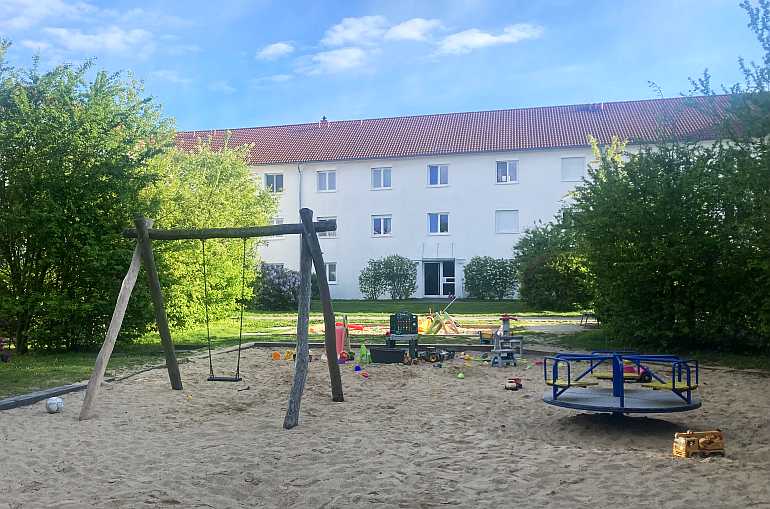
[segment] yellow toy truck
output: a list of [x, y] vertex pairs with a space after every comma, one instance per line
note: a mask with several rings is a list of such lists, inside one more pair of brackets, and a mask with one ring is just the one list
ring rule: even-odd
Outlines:
[[724, 438], [722, 432], [718, 430], [699, 432], [689, 430], [685, 432], [675, 433], [672, 451], [674, 457], [687, 458], [694, 456], [699, 456], [704, 457], [714, 455], [719, 455], [724, 456]]

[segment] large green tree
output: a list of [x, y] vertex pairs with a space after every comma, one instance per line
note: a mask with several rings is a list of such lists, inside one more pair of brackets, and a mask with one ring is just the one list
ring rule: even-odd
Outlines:
[[[258, 185], [251, 176], [246, 161], [247, 147], [234, 148], [214, 148], [206, 142], [202, 142], [189, 153], [174, 149], [152, 161], [151, 169], [159, 179], [146, 190], [146, 198], [158, 211], [155, 216], [157, 228], [204, 228], [266, 225], [276, 210], [276, 201], [271, 193]], [[160, 277], [167, 303], [167, 313], [172, 324], [179, 327], [199, 322], [204, 318], [204, 293], [202, 269], [203, 261], [201, 241], [154, 242], [158, 258]], [[246, 259], [243, 265], [243, 243], [240, 239], [206, 240], [206, 260], [208, 280], [209, 314], [211, 319], [223, 318], [234, 312], [238, 307], [241, 293], [241, 274], [245, 272], [245, 299], [250, 303], [253, 299], [253, 291], [256, 268], [256, 242], [253, 238], [246, 242]]]
[[[9, 43], [0, 42], [0, 311], [7, 321], [4, 332], [15, 338], [19, 352], [25, 352], [29, 346], [70, 349], [88, 345], [103, 333], [134, 246], [119, 235], [136, 212], [153, 213], [139, 195], [153, 178], [146, 164], [171, 144], [172, 127], [152, 100], [144, 96], [140, 85], [119, 75], [93, 71], [90, 63], [79, 66], [61, 65], [43, 73], [36, 62], [27, 70], [6, 66], [5, 56]], [[139, 293], [127, 318], [125, 330], [141, 330], [149, 316]]]

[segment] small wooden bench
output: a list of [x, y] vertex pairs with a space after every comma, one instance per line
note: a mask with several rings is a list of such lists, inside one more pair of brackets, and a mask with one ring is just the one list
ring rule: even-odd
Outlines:
[[568, 387], [586, 387], [598, 385], [598, 382], [586, 381], [582, 380], [578, 381], [572, 381], [568, 383], [568, 381], [563, 379], [558, 379], [554, 382], [553, 380], [546, 380], [546, 385], [551, 386], [555, 386], [563, 388]]

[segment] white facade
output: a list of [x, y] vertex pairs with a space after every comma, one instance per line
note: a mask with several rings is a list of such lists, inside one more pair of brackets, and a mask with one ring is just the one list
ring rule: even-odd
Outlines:
[[[418, 262], [418, 289], [414, 298], [453, 294], [463, 297], [463, 266], [473, 256], [511, 257], [513, 248], [521, 233], [539, 221], [549, 222], [558, 211], [565, 196], [577, 185], [593, 155], [589, 147], [579, 148], [466, 154], [405, 158], [253, 166], [253, 173], [260, 183], [274, 185], [282, 180], [276, 222], [299, 222], [299, 208], [311, 208], [316, 218], [337, 218], [337, 234], [320, 238], [325, 260], [336, 273], [336, 281], [330, 281], [332, 298], [361, 299], [357, 278], [369, 259], [399, 254]], [[299, 236], [269, 239], [260, 251], [263, 262], [281, 264], [296, 271], [299, 261]], [[391, 188], [373, 188], [372, 168], [390, 168]], [[441, 232], [446, 215], [433, 218], [434, 233], [430, 233], [431, 221], [428, 214], [448, 214], [448, 232]], [[432, 170], [437, 185], [429, 185], [430, 166], [446, 164], [447, 170]], [[514, 182], [498, 182], [498, 162], [514, 161], [508, 165], [501, 165], [501, 180], [516, 178]], [[374, 179], [380, 183], [387, 180], [380, 171]], [[334, 172], [319, 177], [318, 172]], [[267, 175], [283, 175], [276, 179]], [[388, 217], [391, 231], [387, 233]]]

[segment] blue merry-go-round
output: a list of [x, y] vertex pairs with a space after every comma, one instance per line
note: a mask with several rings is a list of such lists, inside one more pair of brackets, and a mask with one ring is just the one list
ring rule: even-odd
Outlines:
[[673, 355], [654, 355], [612, 351], [595, 351], [590, 353], [561, 353], [545, 357], [543, 361], [544, 379], [547, 387], [543, 395], [544, 402], [556, 406], [594, 412], [612, 413], [618, 415], [634, 413], [663, 413], [689, 411], [700, 407], [702, 402], [697, 390], [699, 382], [699, 366], [697, 360], [683, 358]]

